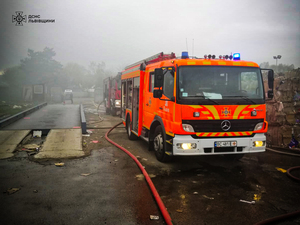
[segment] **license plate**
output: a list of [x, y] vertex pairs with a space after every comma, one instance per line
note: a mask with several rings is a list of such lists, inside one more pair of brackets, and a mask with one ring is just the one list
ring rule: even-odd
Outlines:
[[214, 146], [217, 147], [233, 147], [237, 146], [237, 142], [235, 141], [216, 141], [215, 143], [214, 141]]

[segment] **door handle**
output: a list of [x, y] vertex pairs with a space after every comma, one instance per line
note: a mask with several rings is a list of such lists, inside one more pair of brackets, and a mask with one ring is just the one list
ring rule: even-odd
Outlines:
[[159, 109], [163, 110], [163, 107], [159, 107]]

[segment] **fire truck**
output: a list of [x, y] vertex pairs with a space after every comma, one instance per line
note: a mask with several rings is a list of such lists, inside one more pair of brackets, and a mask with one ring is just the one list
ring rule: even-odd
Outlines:
[[164, 162], [169, 160], [174, 156], [221, 155], [231, 159], [241, 159], [245, 153], [253, 153], [264, 152], [266, 147], [266, 134], [268, 126], [266, 119], [266, 111], [265, 98], [273, 98], [274, 70], [268, 70], [268, 90], [264, 90], [262, 75], [262, 69], [256, 63], [249, 61], [241, 61], [239, 53], [227, 55], [220, 55], [217, 59], [216, 55], [205, 55], [204, 58], [189, 57], [188, 52], [183, 52], [181, 57], [176, 58], [175, 54], [166, 54], [160, 53], [128, 66], [122, 71], [121, 84], [121, 115], [123, 123], [127, 131], [128, 138], [132, 140], [139, 137], [149, 143], [149, 150], [154, 150], [157, 160]]
[[118, 73], [116, 76], [112, 77], [105, 78], [103, 81], [103, 98], [104, 104], [106, 108], [106, 113], [114, 116], [120, 113], [121, 105], [121, 73]]

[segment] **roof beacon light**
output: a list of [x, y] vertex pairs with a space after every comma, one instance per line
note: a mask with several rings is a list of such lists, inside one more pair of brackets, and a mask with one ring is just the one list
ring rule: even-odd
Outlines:
[[188, 53], [189, 52], [182, 52], [182, 57], [180, 58], [184, 59], [188, 59], [189, 58]]
[[233, 56], [233, 60], [240, 60], [240, 53], [234, 53]]

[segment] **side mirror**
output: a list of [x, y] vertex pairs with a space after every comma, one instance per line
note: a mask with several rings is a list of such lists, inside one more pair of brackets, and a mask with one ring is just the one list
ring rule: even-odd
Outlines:
[[157, 68], [155, 69], [154, 80], [154, 87], [157, 88], [161, 88], [163, 85], [164, 78], [163, 74], [163, 70], [161, 68]]
[[162, 92], [163, 94], [162, 90], [158, 90], [157, 89], [153, 90], [153, 97], [156, 98], [161, 98], [162, 96]]
[[268, 85], [269, 89], [273, 90], [274, 82], [274, 71], [273, 70], [269, 70], [268, 73]]

